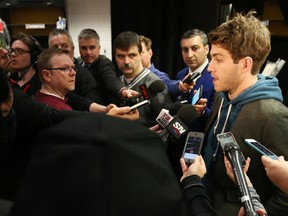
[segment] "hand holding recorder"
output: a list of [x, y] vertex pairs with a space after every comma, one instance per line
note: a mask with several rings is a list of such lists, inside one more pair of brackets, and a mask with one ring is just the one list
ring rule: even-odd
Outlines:
[[195, 83], [197, 79], [201, 76], [201, 73], [200, 72], [196, 72], [193, 74], [189, 73], [182, 81], [183, 83], [192, 84], [193, 81]]
[[288, 177], [288, 161], [285, 161], [283, 156], [279, 156], [277, 160], [274, 160], [267, 156], [262, 156], [261, 159], [266, 171], [266, 173], [270, 180], [285, 193], [288, 194], [288, 183], [287, 185]]
[[187, 164], [192, 164], [197, 155], [200, 155], [202, 149], [204, 138], [205, 137], [204, 133], [189, 131], [187, 135], [187, 136], [183, 151], [182, 156], [184, 160]]
[[197, 155], [196, 157], [195, 155], [194, 161], [191, 165], [187, 165], [183, 157], [182, 159], [181, 157], [180, 162], [181, 166], [183, 175], [182, 176], [180, 180], [181, 181], [185, 178], [192, 175], [197, 175], [201, 178], [203, 178], [207, 171], [206, 170], [205, 162], [204, 161], [201, 155]]

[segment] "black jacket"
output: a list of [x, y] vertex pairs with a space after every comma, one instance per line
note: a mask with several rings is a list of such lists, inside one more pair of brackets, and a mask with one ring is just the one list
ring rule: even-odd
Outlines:
[[112, 102], [113, 103], [118, 100], [119, 95], [118, 95], [121, 88], [124, 88], [125, 86], [120, 80], [117, 76], [115, 70], [113, 63], [110, 59], [103, 55], [99, 55], [99, 58], [88, 67], [88, 69], [94, 77], [97, 83], [97, 87], [98, 91], [101, 96], [101, 100], [102, 104], [107, 105]]
[[76, 69], [76, 74], [75, 89], [73, 92], [78, 95], [89, 98], [90, 99], [96, 102], [100, 102], [100, 96], [97, 89], [97, 83], [96, 81], [89, 71], [81, 66], [78, 62], [76, 58], [75, 58], [74, 62]]
[[45, 104], [40, 103], [36, 101], [30, 96], [26, 95], [18, 86], [12, 87], [13, 95], [13, 110], [15, 111], [16, 121], [16, 133], [14, 142], [9, 142], [9, 148], [6, 148], [5, 159], [5, 164], [0, 164], [1, 175], [0, 192], [1, 196], [12, 201], [17, 193], [28, 163], [30, 158], [31, 148], [31, 144], [39, 133], [52, 126], [68, 118], [82, 115], [90, 112], [66, 111], [60, 111], [52, 108]]

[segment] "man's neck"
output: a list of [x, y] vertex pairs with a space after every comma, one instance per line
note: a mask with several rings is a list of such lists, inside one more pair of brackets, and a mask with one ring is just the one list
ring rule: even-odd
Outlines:
[[47, 85], [43, 84], [42, 85], [42, 86], [40, 90], [40, 92], [45, 94], [54, 96], [64, 100], [65, 99], [65, 95], [67, 94], [63, 94], [58, 91], [53, 90], [53, 88]]
[[258, 80], [258, 79], [257, 75], [251, 75], [253, 76], [249, 76], [249, 78], [245, 80], [247, 81], [242, 81], [240, 85], [237, 86], [237, 88], [235, 88], [229, 91], [228, 94], [229, 99], [232, 100], [239, 96], [241, 94], [256, 83]]
[[189, 68], [189, 71], [192, 72], [192, 73], [197, 71], [198, 72], [202, 72], [206, 66], [209, 62], [207, 58], [199, 67], [195, 68]]

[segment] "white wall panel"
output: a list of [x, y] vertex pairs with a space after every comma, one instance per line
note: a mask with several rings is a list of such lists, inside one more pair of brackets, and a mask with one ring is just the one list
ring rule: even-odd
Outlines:
[[92, 28], [96, 30], [100, 37], [101, 50], [101, 54], [105, 54], [108, 58], [112, 59], [112, 53], [111, 30], [111, 19], [110, 0], [67, 0], [65, 1], [67, 15], [68, 29], [73, 39], [75, 47], [75, 57], [79, 57], [78, 40], [78, 35], [82, 29], [87, 28]]

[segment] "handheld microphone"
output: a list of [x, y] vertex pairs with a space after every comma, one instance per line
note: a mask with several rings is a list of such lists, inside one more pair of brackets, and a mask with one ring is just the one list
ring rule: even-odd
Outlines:
[[166, 143], [171, 136], [177, 139], [178, 139], [185, 134], [188, 130], [188, 129], [187, 125], [191, 123], [197, 116], [197, 114], [196, 110], [193, 106], [189, 104], [185, 104], [180, 108], [175, 116], [171, 119], [166, 127], [159, 134], [163, 142]]
[[241, 197], [241, 201], [245, 209], [246, 213], [246, 215], [251, 216], [257, 216], [257, 214], [255, 211], [254, 207], [248, 187], [247, 182], [245, 178], [244, 173], [242, 169], [242, 158], [243, 156], [237, 143], [235, 142], [228, 142], [224, 147], [224, 151], [226, 156], [229, 160], [232, 166], [235, 177], [240, 191]]
[[133, 96], [129, 98], [123, 98], [120, 103], [120, 106], [132, 106], [144, 100], [148, 100], [153, 97], [157, 94], [164, 91], [166, 87], [164, 83], [160, 80], [157, 80], [153, 82], [147, 88], [147, 85], [145, 83], [139, 86], [140, 91], [141, 93], [135, 96]]
[[169, 123], [177, 113], [179, 109], [183, 106], [183, 104], [177, 101], [174, 103], [173, 103], [169, 110], [163, 108], [158, 115], [156, 119], [156, 120], [160, 126], [161, 125], [162, 128], [166, 128]]

